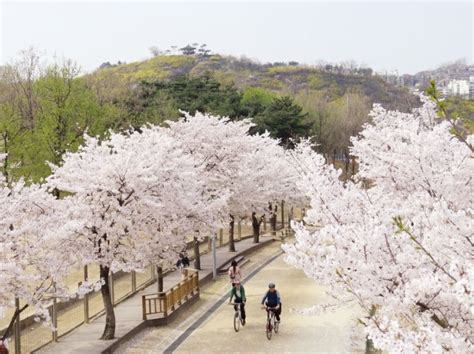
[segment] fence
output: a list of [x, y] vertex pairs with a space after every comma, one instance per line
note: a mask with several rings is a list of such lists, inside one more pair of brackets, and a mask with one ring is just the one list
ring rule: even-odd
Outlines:
[[[50, 326], [46, 326], [34, 320], [34, 308], [30, 307], [23, 311], [18, 319], [12, 335], [8, 341], [10, 353], [27, 353], [37, 350], [73, 330], [79, 326], [90, 321], [104, 313], [102, 297], [100, 292], [88, 293], [83, 299], [75, 299], [65, 302], [53, 302], [49, 309], [52, 321], [57, 331], [52, 331]], [[117, 304], [156, 281], [157, 274], [155, 266], [150, 265], [142, 272], [133, 272], [129, 273], [121, 272], [114, 273], [110, 276], [111, 294], [114, 305]], [[68, 278], [71, 289], [77, 288], [78, 284], [87, 280], [94, 281], [99, 279], [99, 265], [89, 265], [72, 273]], [[236, 220], [234, 238], [238, 240], [252, 234], [251, 220], [249, 218], [242, 220]], [[229, 233], [227, 228], [219, 230], [217, 246], [222, 247], [229, 244]], [[199, 243], [199, 254], [205, 254], [211, 250], [210, 238], [206, 237]], [[5, 329], [15, 309], [7, 309], [4, 319], [0, 319], [0, 328]], [[182, 286], [181, 290], [176, 290], [173, 294], [166, 297], [167, 304], [173, 304], [175, 298], [180, 298], [179, 291], [184, 291]], [[285, 220], [282, 224], [282, 214], [279, 209], [277, 216], [277, 224], [283, 226], [289, 221]], [[288, 219], [290, 207], [285, 204], [285, 213], [283, 219]], [[192, 255], [193, 241], [188, 243], [189, 254]], [[20, 300], [17, 304], [20, 308], [25, 304]], [[294, 212], [294, 217], [298, 218], [302, 214]]]
[[[104, 309], [102, 297], [100, 291], [86, 295], [83, 299], [75, 299], [65, 302], [53, 302], [49, 309], [50, 315], [52, 319], [52, 323], [57, 330], [52, 332], [51, 327], [35, 322], [31, 308], [29, 312], [25, 310], [21, 315], [20, 320], [14, 328], [14, 334], [9, 340], [9, 349], [11, 353], [28, 353], [38, 349], [66, 334], [81, 325], [90, 321], [96, 317], [104, 313]], [[142, 272], [133, 272], [129, 273], [119, 272], [110, 275], [111, 291], [111, 295], [114, 305], [118, 304], [140, 290], [155, 282], [156, 278], [156, 273], [153, 266], [149, 266]], [[99, 267], [96, 265], [90, 265], [82, 270], [71, 274], [70, 279], [71, 289], [74, 285], [73, 280], [77, 286], [82, 280], [99, 280]], [[21, 307], [23, 305], [20, 301], [17, 306]], [[77, 282], [78, 279], [82, 279], [81, 281]]]
[[199, 279], [197, 271], [189, 269], [187, 277], [167, 291], [154, 294], [143, 295], [142, 299], [143, 321], [147, 320], [149, 316], [153, 315], [159, 318], [165, 318], [172, 312], [178, 308], [189, 299], [199, 293]]

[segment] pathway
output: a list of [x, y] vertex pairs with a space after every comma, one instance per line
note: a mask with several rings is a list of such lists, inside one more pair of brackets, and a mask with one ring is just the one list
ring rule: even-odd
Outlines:
[[[35, 353], [59, 354], [74, 353], [100, 353], [113, 343], [113, 341], [105, 341], [98, 339], [103, 331], [105, 324], [105, 316], [101, 316], [89, 324], [82, 325], [68, 334], [60, 338], [59, 342], [49, 344]], [[142, 315], [141, 298], [143, 294], [157, 293], [157, 284], [156, 282], [128, 299], [122, 302], [115, 307], [116, 322], [116, 339], [120, 338], [137, 326], [142, 322]], [[227, 247], [223, 247], [217, 248], [217, 263], [218, 267], [227, 263], [229, 259], [241, 252], [252, 249], [255, 245], [252, 238], [248, 238], [236, 243], [237, 252], [229, 252]], [[199, 278], [202, 279], [212, 274], [212, 254], [208, 253], [201, 256], [201, 269], [199, 272]], [[167, 274], [164, 278], [164, 288], [165, 290], [175, 285], [180, 279], [180, 273], [175, 271]], [[269, 236], [261, 236], [261, 243], [273, 238]]]
[[[334, 312], [316, 316], [302, 315], [290, 311], [291, 308], [303, 309], [326, 300], [324, 289], [305, 276], [303, 272], [288, 266], [281, 255], [265, 266], [265, 261], [277, 252], [279, 245], [275, 244], [251, 256], [253, 262], [246, 269], [245, 274], [251, 274], [253, 269], [258, 271], [245, 285], [248, 299], [247, 304], [247, 324], [236, 334], [233, 328], [233, 309], [225, 303], [221, 305], [222, 297], [229, 290], [224, 277], [202, 292], [202, 300], [181, 316], [181, 322], [165, 328], [151, 328], [141, 333], [133, 340], [119, 348], [118, 353], [128, 354], [169, 352], [182, 353], [220, 353], [224, 352], [257, 353], [276, 352], [299, 353], [342, 353], [353, 352], [350, 346], [352, 335], [356, 335], [355, 340], [363, 353], [363, 338], [360, 327], [356, 327], [354, 320], [360, 311], [355, 306], [339, 308]], [[260, 309], [260, 302], [269, 281], [275, 282], [282, 296], [283, 302], [282, 324], [279, 333], [268, 342], [265, 333], [265, 312]]]

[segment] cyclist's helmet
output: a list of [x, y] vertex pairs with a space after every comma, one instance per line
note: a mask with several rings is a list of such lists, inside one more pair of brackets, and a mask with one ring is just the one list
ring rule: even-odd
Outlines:
[[271, 289], [275, 288], [275, 284], [273, 283], [269, 283], [268, 287]]

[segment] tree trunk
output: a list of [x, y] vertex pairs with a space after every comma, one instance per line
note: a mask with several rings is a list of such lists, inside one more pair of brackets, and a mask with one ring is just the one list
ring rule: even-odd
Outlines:
[[272, 206], [271, 204], [270, 208], [271, 212], [270, 220], [270, 224], [273, 237], [274, 236], [276, 235], [277, 219], [277, 213], [278, 207], [276, 206]]
[[106, 315], [106, 322], [104, 330], [101, 339], [105, 340], [109, 340], [114, 338], [116, 325], [114, 309], [111, 297], [109, 278], [110, 268], [100, 265], [100, 277], [104, 280], [104, 284], [102, 285], [101, 290], [102, 298]]
[[282, 227], [280, 228], [284, 229], [285, 228], [285, 224], [284, 207], [285, 203], [283, 199], [281, 202], [281, 221]]
[[232, 252], [236, 252], [234, 238], [234, 223], [235, 219], [233, 215], [230, 215], [229, 230], [229, 251]]
[[195, 235], [194, 238], [194, 258], [195, 256], [194, 264], [194, 268], [197, 270], [201, 270], [200, 259], [199, 240], [198, 239]]
[[157, 276], [158, 292], [163, 292], [163, 268], [161, 266], [157, 266]]
[[252, 214], [252, 221], [253, 235], [253, 239], [254, 243], [259, 243], [260, 229], [261, 220], [259, 221], [256, 216], [256, 214], [254, 211]]
[[366, 339], [366, 343], [365, 354], [381, 354], [381, 351], [375, 348], [373, 344], [372, 340], [371, 340], [367, 337]]
[[20, 314], [30, 305], [26, 304], [21, 308], [17, 308], [14, 313], [11, 319], [7, 328], [3, 334], [0, 340], [2, 342], [3, 342], [9, 337], [15, 323], [15, 322]]

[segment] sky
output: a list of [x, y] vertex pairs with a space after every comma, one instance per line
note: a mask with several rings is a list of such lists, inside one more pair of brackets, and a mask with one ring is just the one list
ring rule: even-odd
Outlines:
[[319, 61], [338, 62], [353, 60], [378, 70], [397, 70], [401, 73], [413, 73], [432, 68], [464, 57], [471, 64], [474, 56], [474, 2], [432, 1], [308, 1], [304, 2], [284, 1], [241, 2], [219, 1], [176, 1], [172, 2], [154, 1], [108, 1], [104, 2], [40, 1], [33, 2], [0, 0], [0, 65], [13, 60], [19, 51], [32, 46], [41, 51], [45, 57], [69, 58], [75, 60], [85, 72], [92, 71], [104, 62], [131, 62], [145, 59], [151, 56], [149, 49], [153, 45], [166, 50], [174, 45], [183, 46], [189, 43], [206, 43], [213, 52], [251, 58], [263, 62], [286, 61], [292, 60], [313, 65]]

